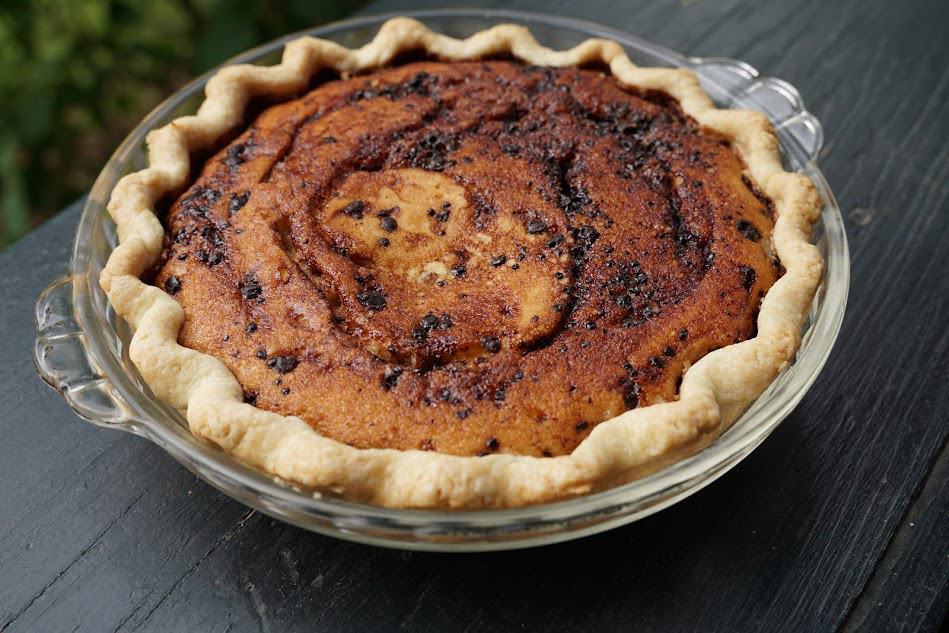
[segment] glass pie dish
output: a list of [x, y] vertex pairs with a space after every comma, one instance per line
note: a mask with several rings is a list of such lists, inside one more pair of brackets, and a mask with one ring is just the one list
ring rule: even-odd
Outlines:
[[[806, 110], [796, 89], [781, 80], [759, 77], [755, 69], [737, 60], [689, 58], [607, 28], [574, 20], [516, 12], [485, 10], [449, 10], [408, 13], [438, 31], [459, 38], [505, 21], [526, 25], [541, 43], [555, 49], [565, 49], [593, 36], [619, 41], [638, 65], [687, 67], [695, 71], [709, 95], [719, 106], [761, 110], [775, 124], [786, 169], [806, 174], [818, 188], [823, 204], [821, 219], [815, 228], [815, 241], [826, 263], [824, 276], [811, 307], [797, 359], [725, 434], [700, 452], [647, 477], [600, 492], [560, 502], [505, 510], [455, 511], [398, 510], [361, 504], [294, 488], [245, 465], [192, 434], [182, 414], [153, 395], [128, 357], [129, 326], [116, 316], [97, 280], [118, 238], [105, 207], [119, 178], [146, 166], [145, 137], [149, 131], [198, 109], [210, 72], [187, 85], [144, 118], [119, 147], [97, 179], [85, 205], [77, 231], [68, 275], [52, 283], [40, 297], [36, 309], [38, 332], [34, 355], [39, 374], [60, 392], [77, 414], [95, 424], [133, 432], [153, 441], [204, 480], [235, 499], [275, 517], [310, 530], [357, 541], [403, 548], [453, 551], [507, 549], [560, 541], [601, 531], [645, 517], [701, 489], [748, 455], [793, 409], [816, 378], [833, 345], [843, 317], [849, 281], [849, 258], [841, 214], [815, 162], [822, 145], [822, 130], [816, 118]], [[369, 41], [390, 14], [344, 21], [286, 37], [247, 52], [227, 63], [274, 64], [286, 42], [305, 33], [355, 48]]]

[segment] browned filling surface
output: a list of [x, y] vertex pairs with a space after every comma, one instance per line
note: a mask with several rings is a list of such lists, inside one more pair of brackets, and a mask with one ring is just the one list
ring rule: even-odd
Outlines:
[[243, 384], [247, 400], [262, 408], [303, 418], [323, 435], [357, 447], [433, 450], [462, 455], [504, 452], [539, 456], [568, 454], [601, 422], [634, 407], [674, 399], [683, 369], [710, 351], [753, 336], [760, 299], [778, 275], [764, 247], [773, 228], [771, 204], [744, 180], [742, 163], [724, 139], [699, 127], [665, 95], [632, 91], [596, 70], [538, 68], [507, 61], [455, 63], [419, 62], [322, 84], [301, 98], [265, 109], [234, 141], [207, 162], [195, 182], [169, 209], [165, 255], [155, 281], [181, 303], [187, 316], [179, 338], [183, 345], [220, 358]]

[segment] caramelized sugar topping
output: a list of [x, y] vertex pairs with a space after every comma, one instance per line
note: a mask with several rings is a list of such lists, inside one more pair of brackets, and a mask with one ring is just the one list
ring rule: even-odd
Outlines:
[[633, 91], [596, 70], [532, 68], [511, 61], [453, 63], [419, 62], [324, 84], [300, 98], [265, 110], [232, 143], [206, 162], [194, 184], [172, 205], [167, 219], [168, 241], [156, 282], [179, 301], [187, 314], [180, 343], [220, 358], [242, 383], [249, 403], [303, 419], [327, 436], [358, 447], [436, 450], [465, 456], [501, 452], [540, 456], [568, 454], [600, 422], [635, 407], [673, 399], [684, 368], [709, 352], [754, 335], [758, 304], [778, 273], [765, 248], [773, 227], [770, 201], [753, 190], [740, 160], [721, 137], [700, 128], [666, 95]]

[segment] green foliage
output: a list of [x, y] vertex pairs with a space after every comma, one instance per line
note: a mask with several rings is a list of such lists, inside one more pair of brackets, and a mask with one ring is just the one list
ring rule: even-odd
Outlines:
[[141, 117], [191, 77], [248, 48], [287, 33], [346, 15], [360, 4], [360, 0], [4, 0], [0, 5], [0, 247], [10, 243], [42, 218], [58, 210], [86, 191], [114, 148]]

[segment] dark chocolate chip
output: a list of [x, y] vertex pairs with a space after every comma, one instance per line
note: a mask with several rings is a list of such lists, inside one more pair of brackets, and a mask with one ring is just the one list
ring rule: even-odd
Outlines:
[[365, 203], [361, 200], [353, 200], [342, 209], [343, 214], [355, 219], [362, 219], [365, 208]]
[[239, 289], [242, 297], [246, 300], [251, 300], [260, 297], [262, 293], [262, 288], [258, 280], [256, 273], [251, 272], [245, 274], [243, 281], [239, 283]]
[[757, 272], [753, 268], [745, 266], [740, 266], [740, 270], [743, 288], [750, 290], [757, 280]]
[[389, 246], [390, 245], [390, 241], [387, 237], [383, 237], [378, 240], [378, 242], [379, 246], [384, 248]]
[[561, 244], [564, 240], [564, 236], [558, 233], [552, 236], [548, 241], [546, 245], [551, 248], [555, 247]]
[[500, 340], [496, 337], [492, 336], [481, 336], [481, 344], [483, 348], [487, 351], [492, 353], [496, 353], [500, 350], [501, 346]]
[[390, 216], [386, 216], [380, 219], [380, 225], [382, 229], [388, 232], [394, 232], [398, 228], [398, 224], [396, 220]]
[[461, 265], [455, 265], [451, 270], [452, 274], [456, 277], [460, 277], [464, 276], [466, 272], [466, 268]]
[[251, 334], [257, 332], [258, 328], [257, 324], [253, 322], [249, 322], [245, 329], [245, 331], [249, 334]]
[[493, 267], [497, 267], [503, 265], [507, 261], [507, 257], [504, 254], [493, 257], [490, 261], [490, 265]]
[[357, 294], [357, 300], [367, 309], [373, 311], [382, 311], [386, 306], [386, 298], [381, 292], [375, 291], [365, 291]]
[[382, 385], [385, 390], [388, 390], [395, 387], [400, 377], [403, 373], [403, 368], [399, 366], [395, 366], [390, 368], [387, 367], [384, 371], [382, 381]]
[[246, 153], [246, 145], [242, 144], [232, 145], [227, 151], [227, 154], [223, 162], [227, 167], [232, 168], [236, 167], [243, 163], [247, 160]]
[[439, 318], [430, 313], [422, 317], [420, 321], [420, 325], [425, 329], [430, 331], [436, 329], [439, 325]]
[[250, 196], [250, 192], [245, 192], [240, 194], [232, 194], [229, 203], [229, 213], [235, 213], [245, 206]]
[[755, 242], [759, 241], [761, 238], [761, 232], [752, 224], [748, 221], [743, 219], [736, 222], [736, 228], [748, 239]]
[[293, 371], [298, 364], [298, 360], [294, 357], [280, 355], [282, 356], [274, 356], [268, 359], [267, 364], [268, 367], [277, 371], [282, 374], [285, 374]]
[[176, 294], [180, 291], [181, 287], [181, 282], [177, 276], [170, 276], [165, 280], [164, 284], [164, 288], [166, 292], [172, 295]]
[[542, 233], [548, 229], [547, 223], [542, 220], [536, 219], [528, 222], [526, 226], [527, 233], [532, 234], [537, 234]]
[[487, 449], [491, 451], [495, 451], [499, 450], [500, 446], [500, 441], [495, 437], [491, 437], [486, 441], [485, 445]]

